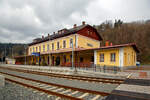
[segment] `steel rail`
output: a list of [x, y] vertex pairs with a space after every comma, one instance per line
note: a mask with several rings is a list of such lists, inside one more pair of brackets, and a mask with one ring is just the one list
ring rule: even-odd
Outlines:
[[0, 72], [0, 73], [8, 75], [19, 78], [27, 80], [36, 82], [49, 85], [63, 88], [68, 88], [69, 89], [78, 91], [87, 93], [96, 94], [103, 96], [107, 96], [111, 93], [109, 93], [98, 91], [91, 90], [79, 88], [68, 86], [59, 84], [49, 83], [51, 82], [46, 82], [42, 81], [29, 78], [24, 77], [11, 74], [3, 72]]
[[22, 82], [20, 82], [7, 78], [5, 78], [7, 81], [14, 82], [14, 83], [22, 85], [26, 87], [32, 88], [45, 93], [53, 95], [60, 97], [65, 98], [72, 100], [84, 100], [82, 99], [70, 96], [63, 94], [55, 92], [48, 90], [47, 90], [40, 88], [30, 85], [26, 84]]

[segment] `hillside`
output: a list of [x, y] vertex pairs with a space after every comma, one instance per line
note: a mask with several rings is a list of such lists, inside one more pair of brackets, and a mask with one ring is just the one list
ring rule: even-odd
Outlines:
[[23, 48], [27, 45], [25, 44], [11, 43], [0, 43], [0, 58], [4, 57], [6, 54], [6, 57], [13, 57], [11, 56], [15, 57], [14, 56], [24, 55], [25, 51], [24, 53], [25, 49]]

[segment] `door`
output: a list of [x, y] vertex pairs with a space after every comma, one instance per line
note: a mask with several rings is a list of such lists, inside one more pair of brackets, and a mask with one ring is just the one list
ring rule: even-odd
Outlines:
[[56, 58], [56, 66], [60, 65], [60, 57], [58, 55]]

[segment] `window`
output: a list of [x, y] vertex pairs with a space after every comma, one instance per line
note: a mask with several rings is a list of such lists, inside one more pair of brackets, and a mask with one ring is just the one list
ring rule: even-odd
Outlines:
[[39, 52], [41, 52], [41, 46], [39, 46]]
[[33, 48], [33, 53], [34, 51], [34, 46]]
[[64, 39], [63, 44], [63, 48], [66, 48], [66, 41]]
[[49, 44], [47, 44], [47, 51], [49, 51]]
[[115, 53], [111, 53], [111, 62], [115, 62], [116, 54]]
[[59, 42], [57, 42], [57, 50], [59, 50]]
[[101, 53], [100, 56], [100, 62], [104, 62], [104, 53]]
[[54, 43], [52, 43], [52, 50], [54, 50]]
[[73, 47], [73, 39], [70, 39], [70, 47]]
[[36, 52], [38, 52], [38, 48], [36, 46]]
[[43, 53], [45, 50], [45, 45], [43, 45]]

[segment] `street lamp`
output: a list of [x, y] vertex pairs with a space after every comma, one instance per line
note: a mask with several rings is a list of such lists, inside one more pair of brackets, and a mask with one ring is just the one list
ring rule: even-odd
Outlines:
[[25, 66], [26, 64], [26, 46], [24, 44], [25, 52]]
[[[73, 38], [72, 40], [72, 44], [71, 42], [72, 48], [72, 70], [74, 67], [74, 49]], [[76, 73], [77, 71], [75, 66], [74, 72]]]
[[73, 54], [74, 54], [73, 41], [73, 39], [71, 39], [70, 42], [71, 42], [72, 52], [72, 68], [71, 66], [72, 70], [74, 66], [73, 62], [74, 58], [73, 60], [74, 56]]

